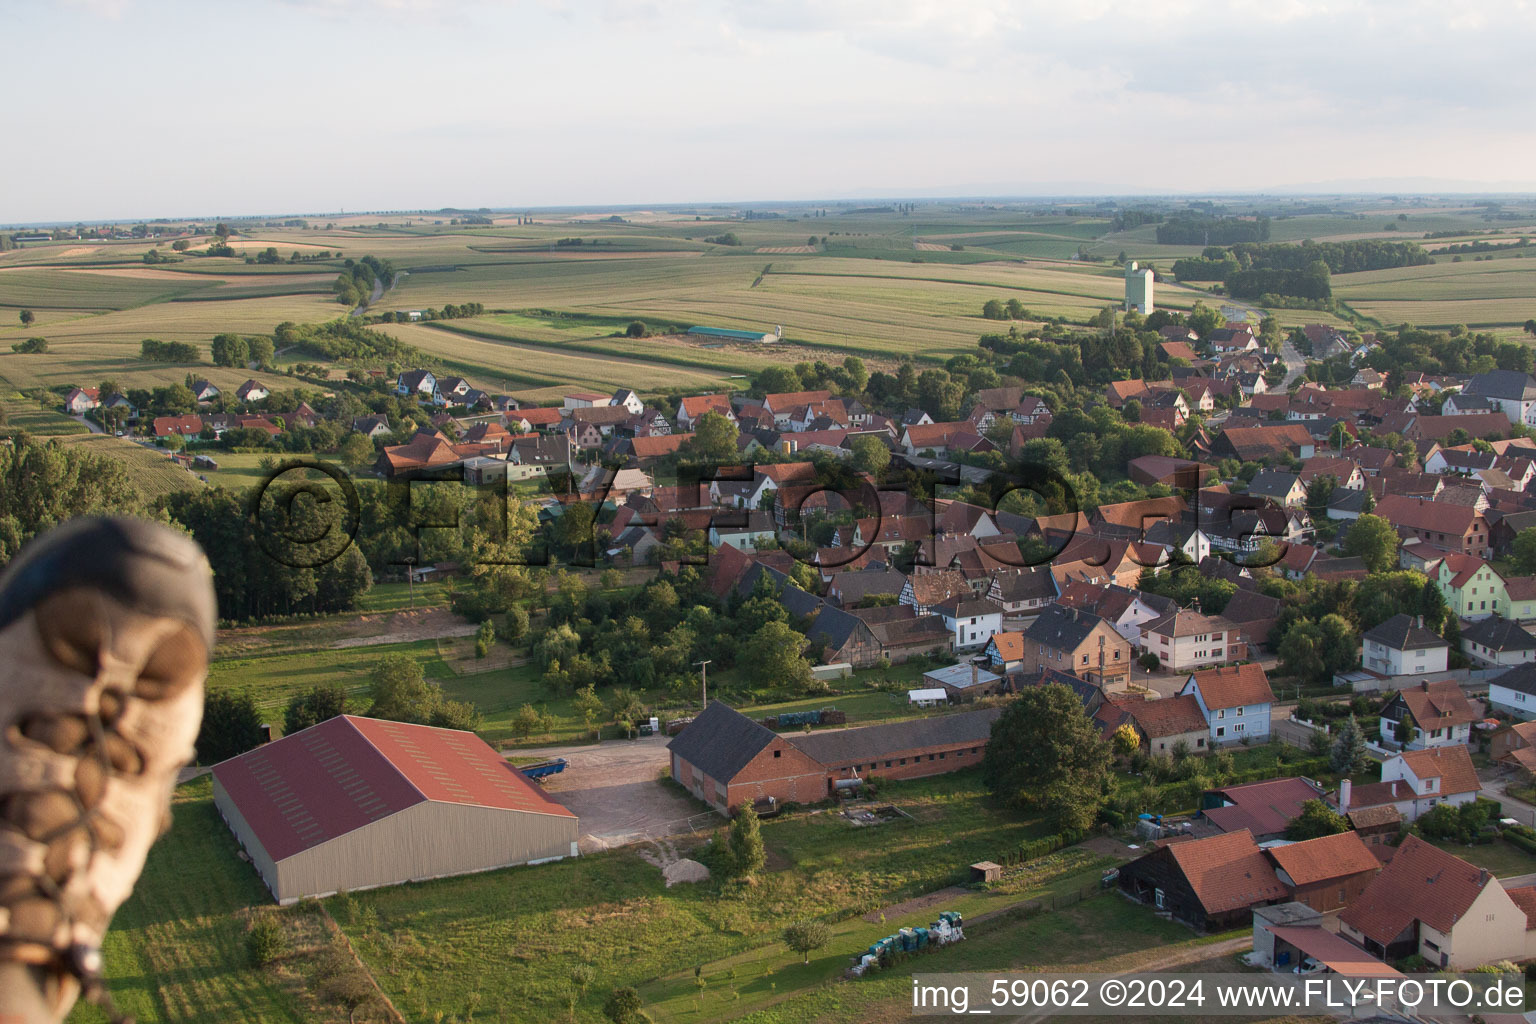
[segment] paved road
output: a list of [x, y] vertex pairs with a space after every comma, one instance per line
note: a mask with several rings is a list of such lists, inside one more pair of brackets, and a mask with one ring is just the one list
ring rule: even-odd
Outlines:
[[1281, 389], [1286, 389], [1305, 370], [1305, 359], [1294, 346], [1287, 335], [1282, 346], [1282, 357], [1286, 363], [1287, 373]]
[[99, 434], [105, 433], [104, 429], [98, 424], [82, 415], [75, 415], [70, 418], [72, 418], [86, 427], [90, 433]]

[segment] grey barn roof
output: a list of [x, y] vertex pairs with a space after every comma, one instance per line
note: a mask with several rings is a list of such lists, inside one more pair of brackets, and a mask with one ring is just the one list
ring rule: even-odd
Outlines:
[[712, 700], [701, 714], [668, 743], [668, 750], [715, 781], [727, 783], [760, 752], [772, 742], [776, 734], [758, 722], [743, 715], [719, 701]]
[[979, 745], [990, 739], [992, 721], [1001, 715], [1001, 709], [994, 708], [858, 728], [818, 732], [785, 738], [823, 765], [832, 766], [869, 762], [925, 747], [973, 742]]

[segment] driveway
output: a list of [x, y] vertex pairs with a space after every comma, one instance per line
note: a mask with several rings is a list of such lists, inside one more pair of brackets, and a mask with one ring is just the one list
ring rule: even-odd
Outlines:
[[1501, 802], [1503, 816], [1513, 818], [1522, 824], [1536, 827], [1536, 807], [1506, 794], [1506, 788], [1510, 781], [1518, 781], [1518, 774], [1504, 769], [1491, 768], [1479, 771], [1480, 789], [1479, 796]]
[[659, 735], [630, 740], [607, 741], [597, 745], [510, 749], [503, 752], [521, 757], [567, 758], [566, 769], [543, 783], [549, 795], [579, 816], [579, 849], [585, 853], [690, 832], [724, 820], [712, 812], [702, 812], [696, 804], [661, 784], [659, 777], [669, 764], [666, 735]]

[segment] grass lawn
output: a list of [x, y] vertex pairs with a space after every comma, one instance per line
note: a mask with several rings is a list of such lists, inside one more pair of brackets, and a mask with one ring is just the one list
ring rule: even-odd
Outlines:
[[[262, 711], [272, 716], [272, 721], [280, 724], [282, 710], [290, 698], [316, 685], [342, 684], [359, 701], [358, 710], [365, 706], [369, 672], [385, 653], [405, 653], [422, 661], [426, 677], [444, 682], [452, 674], [437, 654], [436, 640], [423, 640], [408, 643], [331, 649], [311, 639], [317, 635], [335, 635], [328, 623], [252, 631], [251, 645], [214, 662], [210, 669], [209, 686], [212, 690], [246, 690], [252, 693]], [[226, 647], [240, 644], [239, 640], [226, 643]]]
[[1454, 842], [1435, 841], [1434, 845], [1476, 866], [1486, 868], [1496, 876], [1504, 878], [1536, 872], [1536, 857], [1523, 851], [1507, 842], [1499, 840], [1490, 844], [1480, 845], [1466, 845]]
[[[577, 1001], [577, 1019], [599, 1021], [602, 1000], [613, 985], [638, 985], [663, 1007], [691, 988], [693, 964], [762, 981], [726, 1014], [734, 1018], [755, 1002], [771, 998], [781, 969], [792, 966], [778, 935], [787, 921], [823, 916], [838, 928], [848, 949], [827, 949], [805, 977], [789, 969], [785, 985], [811, 983], [836, 962], [904, 923], [927, 923], [940, 907], [881, 924], [859, 921], [856, 915], [951, 884], [974, 860], [994, 856], [1043, 831], [1040, 825], [992, 804], [974, 771], [890, 787], [889, 796], [914, 816], [869, 830], [853, 828], [833, 814], [797, 814], [763, 823], [763, 833], [773, 866], [745, 895], [725, 895], [713, 884], [664, 888], [659, 871], [630, 849], [551, 864], [354, 894], [328, 903], [391, 998], [412, 1019], [432, 1019], [435, 1012], [462, 1014], [472, 991], [479, 993], [478, 1017], [541, 1022], [565, 1016], [570, 968], [582, 962], [595, 968], [599, 982]], [[971, 907], [1017, 901], [1020, 895], [977, 893]], [[682, 1019], [682, 1004], [656, 1019]], [[405, 944], [418, 951], [407, 959], [394, 953]]]
[[[121, 1009], [141, 1022], [300, 1022], [306, 1019], [295, 1002], [270, 974], [247, 967], [244, 912], [248, 907], [269, 903], [271, 898], [251, 867], [236, 857], [237, 845], [213, 807], [211, 781], [206, 777], [178, 788], [174, 804], [175, 822], [170, 832], [154, 846], [133, 895], [117, 913], [104, 945], [105, 970], [113, 997]], [[105, 1022], [106, 1016], [92, 1007], [79, 1007], [68, 1018], [73, 1022]]]
[[[769, 1007], [749, 1013], [710, 1013], [707, 1007], [659, 1019], [686, 1021], [739, 1020], [756, 1024], [797, 1024], [802, 1021], [835, 1022], [911, 1019], [911, 980], [914, 973], [1063, 969], [1108, 958], [1208, 944], [1226, 936], [1194, 938], [1190, 932], [1112, 894], [1104, 894], [1057, 913], [1008, 916], [966, 927], [965, 942], [926, 954], [886, 971], [855, 981], [828, 980], [806, 992], [795, 994]], [[838, 972], [848, 959], [836, 956]]]

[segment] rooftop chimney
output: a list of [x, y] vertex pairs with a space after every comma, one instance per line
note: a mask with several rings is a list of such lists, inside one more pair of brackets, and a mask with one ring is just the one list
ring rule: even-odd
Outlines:
[[1346, 778], [1340, 782], [1339, 791], [1339, 813], [1344, 814], [1348, 812], [1349, 807], [1352, 794], [1352, 781]]
[[974, 686], [979, 683], [979, 668], [973, 660], [971, 667], [971, 671], [972, 685]]
[[1485, 867], [1479, 871], [1479, 885], [1481, 886], [1486, 885], [1490, 878], [1490, 873]]

